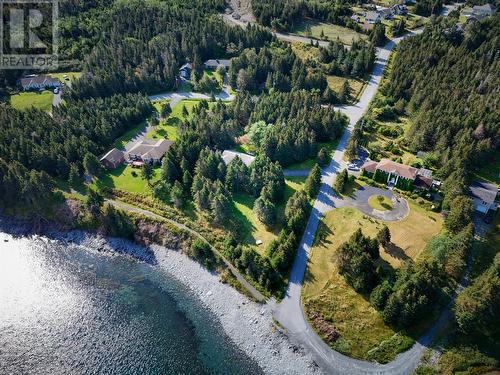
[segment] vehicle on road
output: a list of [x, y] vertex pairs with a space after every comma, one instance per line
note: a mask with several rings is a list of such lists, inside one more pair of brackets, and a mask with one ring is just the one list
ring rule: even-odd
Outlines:
[[351, 171], [359, 171], [360, 169], [358, 165], [354, 163], [350, 163], [350, 165], [349, 163], [347, 169]]

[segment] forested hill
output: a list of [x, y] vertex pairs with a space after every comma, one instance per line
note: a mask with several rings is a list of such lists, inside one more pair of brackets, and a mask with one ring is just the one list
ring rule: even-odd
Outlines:
[[474, 166], [498, 150], [500, 143], [500, 13], [481, 22], [464, 25], [463, 31], [456, 27], [451, 20], [442, 20], [428, 27], [424, 33], [419, 36], [407, 39], [399, 45], [388, 84], [383, 87], [383, 93], [395, 102], [402, 98], [407, 102], [406, 108], [413, 123], [406, 136], [413, 150], [435, 151], [440, 157], [441, 172], [445, 178], [453, 172], [456, 185], [458, 179], [463, 180]]
[[[186, 0], [152, 1], [133, 0], [133, 1], [116, 1], [111, 4], [107, 1], [98, 2], [95, 7], [85, 8], [77, 5], [73, 7], [66, 5], [66, 13], [61, 22], [62, 45], [60, 49], [66, 53], [63, 59], [82, 59], [84, 70], [90, 73], [89, 78], [80, 81], [74, 86], [75, 94], [79, 98], [109, 95], [110, 92], [155, 91], [173, 88], [179, 67], [189, 59], [193, 63], [195, 71], [202, 69], [202, 62], [209, 58], [232, 57], [247, 47], [260, 47], [267, 41], [272, 40], [272, 35], [260, 28], [250, 27], [246, 30], [226, 25], [218, 14], [224, 10], [224, 0]], [[81, 48], [87, 52], [82, 55]]]

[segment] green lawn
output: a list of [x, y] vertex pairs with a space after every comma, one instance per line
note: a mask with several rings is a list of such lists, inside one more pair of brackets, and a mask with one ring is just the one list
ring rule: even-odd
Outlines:
[[393, 206], [393, 204], [391, 200], [387, 197], [382, 195], [372, 195], [368, 200], [369, 205], [373, 208], [377, 210], [384, 211], [392, 210]]
[[144, 121], [132, 127], [125, 133], [120, 137], [115, 140], [113, 148], [114, 147], [120, 149], [122, 148], [140, 132], [144, 130], [148, 124]]
[[335, 40], [339, 38], [341, 42], [347, 45], [351, 45], [354, 40], [363, 39], [367, 39], [367, 35], [362, 34], [348, 28], [337, 25], [311, 20], [305, 20], [292, 31], [298, 35], [309, 36], [320, 40], [322, 30], [326, 40]]
[[410, 215], [401, 221], [385, 223], [369, 218], [358, 210], [351, 207], [344, 207], [328, 212], [322, 220], [312, 249], [307, 271], [305, 284], [302, 293], [306, 315], [323, 338], [322, 330], [326, 327], [334, 328], [341, 336], [338, 340], [330, 343], [333, 348], [356, 358], [386, 361], [392, 358], [399, 352], [408, 348], [412, 342], [410, 338], [399, 334], [392, 328], [386, 325], [377, 311], [370, 305], [368, 300], [348, 285], [343, 277], [338, 273], [334, 259], [334, 255], [339, 246], [346, 241], [358, 228], [362, 228], [363, 234], [374, 237], [383, 224], [390, 228], [392, 245], [386, 250], [381, 248], [381, 266], [387, 267], [387, 263], [394, 267], [399, 267], [404, 260], [415, 259], [422, 253], [428, 240], [440, 231], [442, 224], [441, 215], [426, 210], [410, 201]]
[[[251, 245], [255, 245], [257, 240], [261, 240], [263, 242], [260, 246], [256, 246], [256, 250], [262, 255], [266, 255], [265, 251], [270, 242], [278, 236], [279, 232], [282, 228], [284, 213], [285, 203], [278, 205], [277, 222], [279, 223], [272, 228], [266, 228], [255, 216], [253, 212], [253, 206], [256, 199], [246, 194], [237, 194], [234, 196], [233, 215], [241, 226], [238, 229], [238, 233], [242, 242]], [[284, 196], [284, 202], [287, 202], [294, 192], [302, 188], [306, 178], [299, 177], [297, 178], [288, 178], [285, 180], [286, 184]]]
[[365, 80], [358, 78], [352, 78], [336, 76], [328, 76], [327, 79], [328, 85], [331, 89], [337, 93], [339, 93], [345, 81], [347, 81], [351, 90], [350, 99], [350, 103], [358, 101], [367, 83]]
[[58, 78], [62, 82], [68, 82], [64, 79], [64, 75], [68, 75], [69, 79], [69, 81], [72, 81], [79, 78], [82, 74], [81, 72], [77, 72], [72, 71], [68, 72], [64, 72], [50, 73], [49, 75], [53, 77]]
[[[151, 130], [147, 135], [148, 138], [167, 138], [171, 140], [176, 140], [178, 136], [178, 127], [183, 121], [191, 119], [193, 114], [193, 108], [199, 104], [200, 99], [185, 99], [177, 103], [172, 109], [171, 115], [167, 118], [160, 121], [160, 125]], [[153, 104], [157, 110], [161, 111], [161, 106], [169, 100], [160, 100], [158, 101], [154, 101]], [[188, 112], [188, 116], [182, 116], [182, 107], [185, 106]], [[209, 101], [209, 108], [213, 107], [215, 103]]]
[[26, 110], [34, 107], [42, 110], [48, 112], [52, 111], [53, 91], [46, 90], [39, 92], [21, 92], [10, 97], [11, 106], [19, 110]]
[[[103, 172], [98, 178], [94, 184], [99, 188], [106, 187], [122, 190], [130, 193], [143, 194], [150, 194], [151, 189], [146, 181], [141, 176], [141, 169], [132, 167], [128, 165], [122, 165], [115, 169]], [[154, 172], [154, 176], [151, 182], [153, 183], [159, 180], [161, 173], [161, 167], [155, 167]], [[133, 175], [134, 172], [136, 176]]]

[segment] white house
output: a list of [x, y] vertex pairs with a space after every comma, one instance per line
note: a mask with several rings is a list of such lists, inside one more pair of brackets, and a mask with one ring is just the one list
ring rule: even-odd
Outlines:
[[498, 192], [498, 188], [496, 185], [488, 183], [478, 181], [474, 181], [469, 188], [469, 193], [473, 201], [474, 209], [479, 212], [486, 214], [491, 210], [496, 211], [498, 205], [496, 199]]
[[56, 88], [61, 86], [59, 79], [44, 75], [32, 75], [20, 79], [20, 83], [24, 91], [33, 90], [37, 90], [49, 88]]

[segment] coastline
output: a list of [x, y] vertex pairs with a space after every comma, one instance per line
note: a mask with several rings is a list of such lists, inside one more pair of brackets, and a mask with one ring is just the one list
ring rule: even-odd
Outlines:
[[274, 322], [270, 306], [255, 303], [229, 285], [222, 283], [218, 274], [206, 269], [183, 253], [157, 245], [145, 246], [120, 238], [104, 237], [98, 234], [79, 230], [61, 231], [55, 226], [47, 225], [41, 230], [35, 231], [29, 223], [19, 219], [0, 216], [0, 231], [14, 237], [44, 236], [52, 240], [64, 243], [73, 243], [93, 250], [124, 255], [158, 268], [179, 282], [199, 301], [202, 306], [215, 316], [225, 333], [236, 345], [259, 365], [266, 374], [318, 374], [322, 372], [309, 354], [294, 344], [286, 334]]

